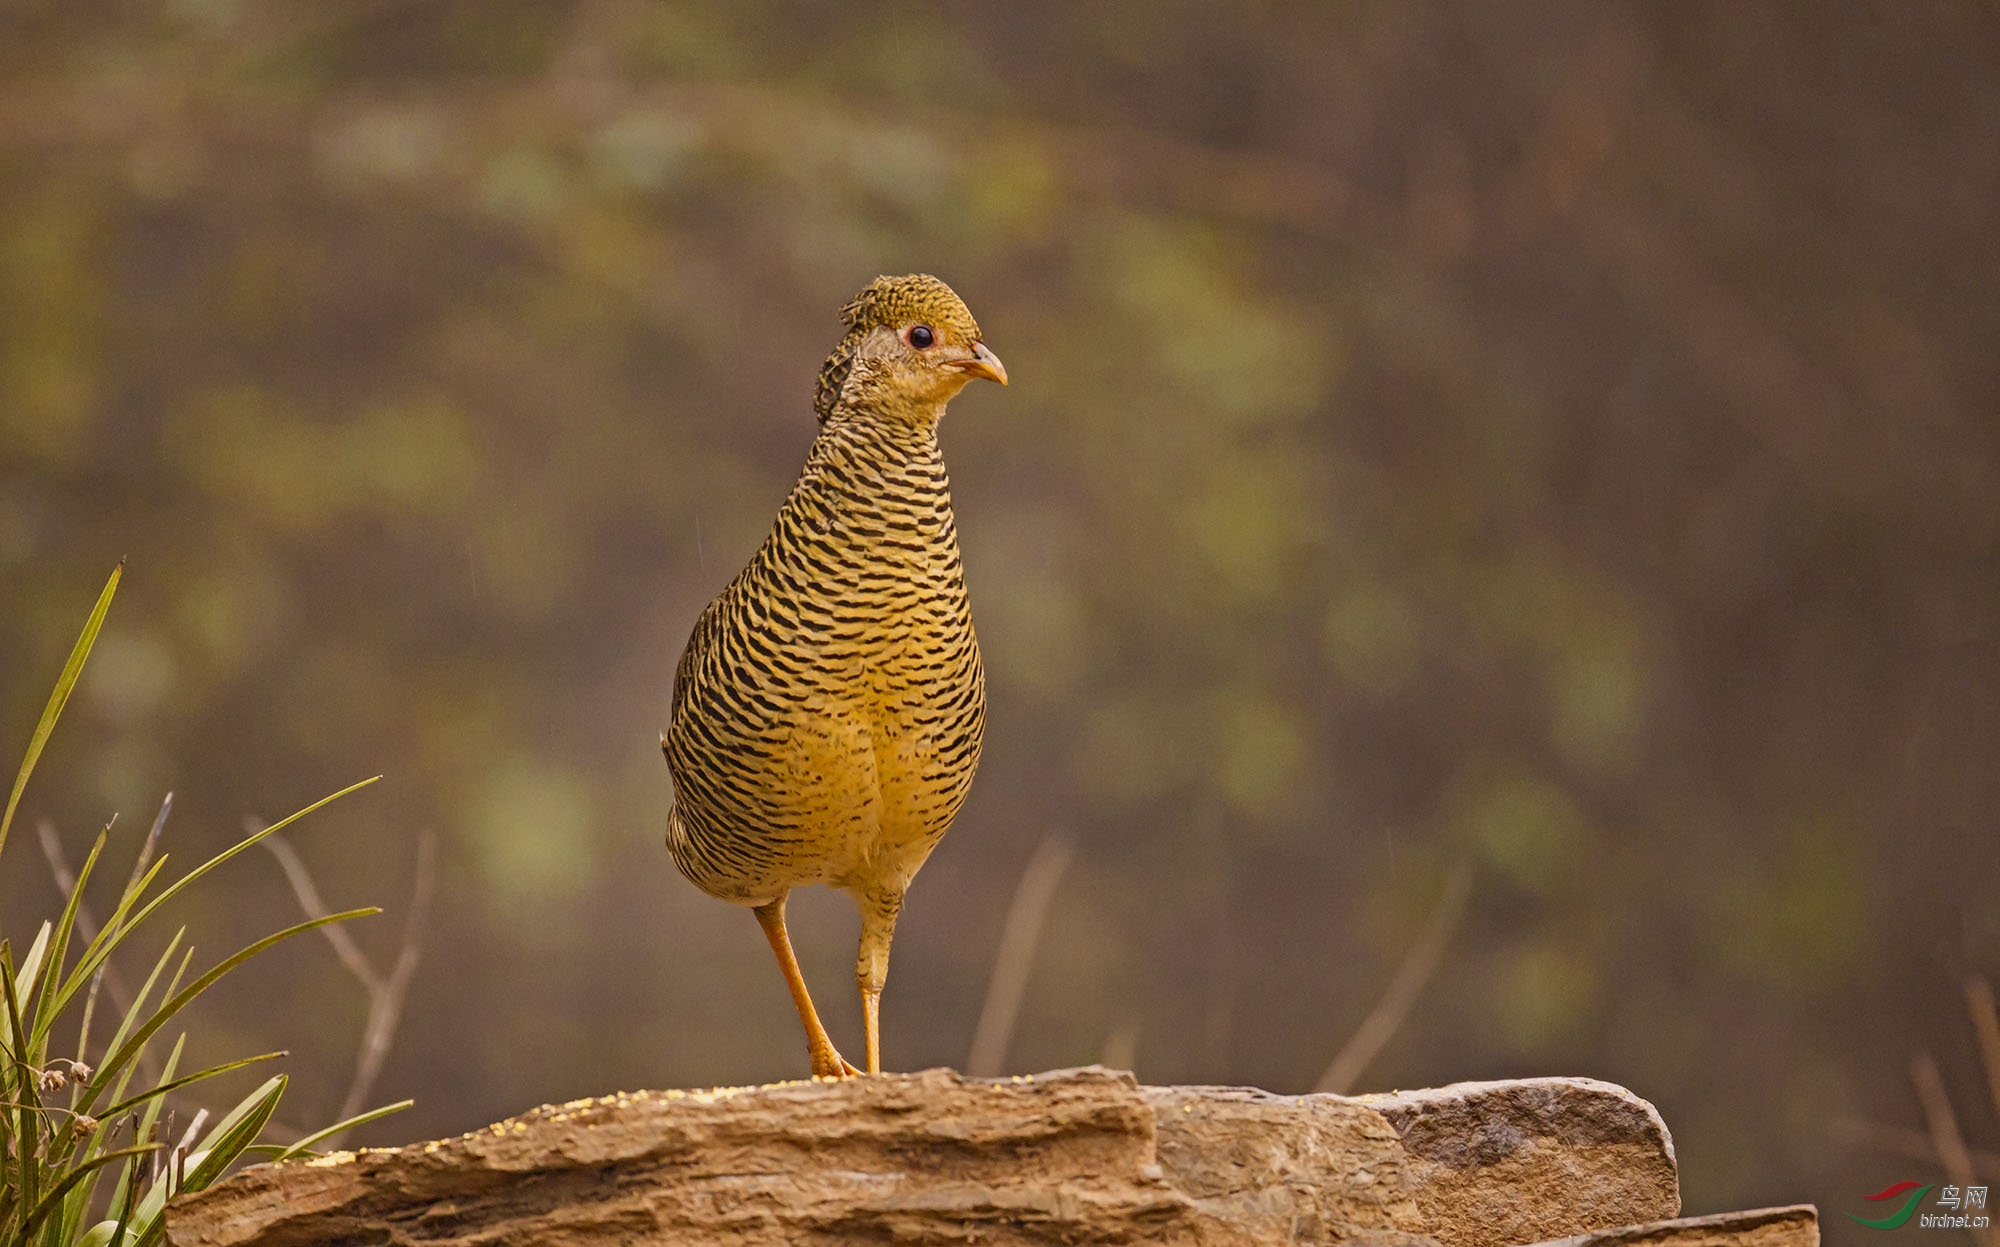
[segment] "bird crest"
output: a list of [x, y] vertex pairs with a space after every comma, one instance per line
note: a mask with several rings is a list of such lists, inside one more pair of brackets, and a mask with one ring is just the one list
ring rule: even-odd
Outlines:
[[852, 366], [853, 354], [865, 337], [877, 327], [897, 328], [914, 322], [929, 325], [943, 340], [969, 343], [981, 340], [980, 329], [966, 305], [945, 282], [926, 273], [901, 276], [879, 276], [842, 308], [841, 315], [849, 330], [823, 365], [817, 382], [814, 406], [818, 422], [825, 423], [837, 403]]

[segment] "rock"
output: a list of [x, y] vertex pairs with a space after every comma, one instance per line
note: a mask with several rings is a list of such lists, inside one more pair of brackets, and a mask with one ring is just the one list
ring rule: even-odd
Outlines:
[[1815, 1207], [1808, 1205], [1790, 1206], [1661, 1221], [1592, 1232], [1556, 1240], [1534, 1247], [1817, 1247], [1820, 1241]]
[[[1582, 1077], [1459, 1083], [1438, 1089], [1358, 1097], [1356, 1102], [1377, 1110], [1393, 1125], [1404, 1145], [1425, 1225], [1444, 1247], [1501, 1247], [1550, 1239], [1588, 1228], [1625, 1225], [1675, 1217], [1680, 1211], [1676, 1159], [1668, 1129], [1651, 1105], [1620, 1086]], [[1578, 1216], [1587, 1209], [1591, 1225], [1580, 1225]]]
[[1014, 1079], [972, 1080], [948, 1071], [698, 1092], [639, 1092], [546, 1107], [454, 1139], [256, 1167], [169, 1206], [167, 1241], [177, 1247], [283, 1247], [294, 1244], [539, 1244], [966, 1242], [993, 1244], [1165, 1243], [1209, 1247], [1276, 1242], [1347, 1242], [1375, 1247], [1523, 1243], [1676, 1214], [1672, 1143], [1650, 1107], [1616, 1086], [1571, 1079], [1481, 1084], [1381, 1097], [1281, 1096], [1243, 1088], [1141, 1087], [1131, 1076], [1094, 1067]]
[[1367, 1228], [1415, 1232], [1424, 1225], [1400, 1141], [1381, 1114], [1348, 1099], [1332, 1095], [1282, 1096], [1244, 1087], [1145, 1087], [1139, 1089], [1154, 1115], [1154, 1149], [1165, 1181], [1194, 1207], [1221, 1224], [1241, 1228], [1245, 1242], [1328, 1242]]

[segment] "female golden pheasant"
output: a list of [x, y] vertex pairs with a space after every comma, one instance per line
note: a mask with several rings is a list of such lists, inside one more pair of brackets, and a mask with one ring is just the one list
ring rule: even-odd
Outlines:
[[1007, 384], [1007, 373], [958, 295], [934, 276], [879, 277], [841, 312], [849, 330], [821, 370], [814, 406], [822, 427], [771, 533], [748, 566], [700, 615], [677, 669], [664, 747], [676, 791], [666, 841], [680, 872], [711, 895], [753, 908], [779, 961], [805, 1027], [814, 1075], [842, 1076], [861, 1072], [839, 1055], [816, 1014], [785, 930], [785, 902], [791, 888], [822, 882], [853, 893], [862, 917], [857, 973], [864, 1008], [866, 1071], [880, 1073], [879, 1008], [893, 931], [906, 889], [965, 799], [980, 754], [985, 693], [937, 430], [947, 402], [975, 376]]

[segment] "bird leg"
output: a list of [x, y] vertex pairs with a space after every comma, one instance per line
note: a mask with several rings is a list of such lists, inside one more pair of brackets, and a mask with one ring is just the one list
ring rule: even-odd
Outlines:
[[857, 1075], [862, 1072], [840, 1056], [816, 1013], [789, 939], [785, 922], [785, 895], [781, 894], [771, 902], [755, 908], [754, 912], [778, 960], [805, 1028], [814, 1075], [830, 1077]]
[[857, 967], [857, 978], [863, 1006], [867, 1071], [872, 1075], [881, 1073], [879, 1031], [880, 998], [886, 981], [891, 943], [902, 900], [901, 892], [891, 893], [856, 893], [862, 921]]

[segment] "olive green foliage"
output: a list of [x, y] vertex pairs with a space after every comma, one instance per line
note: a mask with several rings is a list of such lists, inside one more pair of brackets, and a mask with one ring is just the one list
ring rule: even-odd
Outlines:
[[[99, 818], [178, 789], [193, 837], [379, 769], [372, 798], [321, 812], [304, 853], [329, 896], [399, 895], [415, 829], [439, 830], [438, 909], [383, 1087], [421, 1103], [372, 1142], [465, 1130], [535, 1103], [627, 1087], [753, 1081], [802, 1073], [792, 1009], [751, 919], [679, 880], [663, 848], [669, 781], [658, 747], [674, 664], [697, 613], [761, 541], [814, 435], [813, 386], [847, 298], [879, 273], [934, 272], [964, 296], [1013, 381], [956, 399], [942, 434], [991, 696], [986, 751], [968, 806], [909, 894], [884, 1007], [891, 1068], [964, 1061], [1015, 880], [1049, 829], [1077, 846], [1050, 904], [1008, 1059], [1025, 1070], [1130, 1053], [1142, 1078], [1308, 1088], [1380, 996], [1458, 861], [1475, 875], [1461, 934], [1362, 1087], [1561, 1071], [1618, 1079], [1660, 1102], [1680, 1144], [1691, 1211], [1878, 1190], [1912, 1165], [1847, 1145], [1852, 1118], [1914, 1126], [1907, 1053], [1930, 1043], [1956, 1089], [1979, 1085], [1956, 1002], [1963, 968], [1999, 969], [2000, 474], [1993, 9], [1978, 5], [1302, 3], [818, 0], [168, 0], [154, 5], [13, 0], [0, 15], [0, 720], [26, 733], [71, 626], [71, 586], [127, 553], [134, 577], [20, 818]], [[301, 1115], [329, 1116], [353, 1060], [354, 1003], [331, 956], [251, 967], [204, 1002], [225, 1052], [288, 1045]], [[854, 1043], [852, 918], [840, 897], [794, 897], [794, 933], [836, 1039]], [[249, 862], [191, 905], [189, 922], [245, 940], [297, 915]], [[13, 859], [0, 912], [22, 913], [48, 886]], [[1971, 1146], [2000, 1146], [2000, 1122], [1967, 1110]]]
[[[310, 1155], [313, 1142], [408, 1105], [387, 1106], [282, 1146], [258, 1143], [286, 1091], [286, 1076], [273, 1075], [207, 1124], [204, 1111], [179, 1142], [163, 1135], [161, 1114], [169, 1099], [202, 1094], [208, 1081], [283, 1054], [268, 1053], [180, 1073], [186, 1034], [176, 1039], [156, 1077], [141, 1076], [149, 1047], [194, 999], [250, 959], [297, 934], [378, 911], [363, 909], [312, 919], [260, 939], [189, 979], [194, 949], [184, 948], [185, 926], [170, 936], [127, 1008], [98, 1017], [99, 992], [110, 960], [160, 909], [231, 857], [362, 785], [353, 785], [237, 843], [168, 885], [155, 887], [168, 858], [154, 853], [167, 811], [163, 808], [101, 928], [82, 918], [85, 893], [111, 835], [101, 831], [70, 887], [58, 916], [42, 923], [24, 950], [0, 934], [0, 1226], [3, 1247], [135, 1247], [163, 1242], [163, 1209], [173, 1194], [206, 1188], [246, 1154]], [[37, 725], [0, 824], [1, 849], [22, 794], [98, 636], [122, 572], [122, 565], [106, 583]]]

